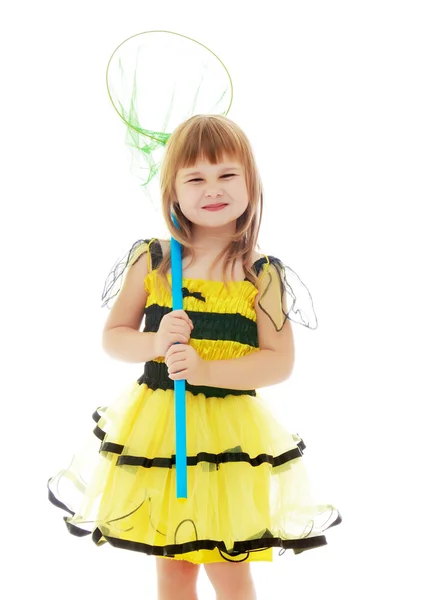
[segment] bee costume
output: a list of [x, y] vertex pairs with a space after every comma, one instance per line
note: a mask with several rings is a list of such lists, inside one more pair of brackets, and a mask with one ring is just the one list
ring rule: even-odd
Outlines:
[[[333, 505], [319, 505], [313, 500], [302, 457], [305, 445], [299, 434], [291, 434], [278, 422], [256, 390], [239, 390], [186, 384], [188, 497], [184, 503], [176, 498], [175, 464], [174, 381], [169, 378], [163, 356], [145, 363], [142, 374], [107, 407], [98, 408], [93, 415], [95, 426], [86, 446], [76, 455], [70, 465], [48, 481], [49, 501], [69, 513], [65, 520], [69, 532], [77, 536], [91, 535], [97, 545], [108, 543], [115, 547], [194, 563], [272, 561], [272, 548], [300, 553], [326, 544], [325, 530], [341, 522], [340, 512]], [[258, 290], [248, 278], [227, 284], [217, 281], [182, 278], [183, 307], [194, 324], [189, 342], [205, 361], [239, 358], [259, 350], [255, 300]], [[262, 256], [251, 268], [266, 283], [259, 305], [280, 331], [288, 318], [311, 329], [318, 325], [309, 292], [294, 272], [275, 256]], [[147, 293], [144, 332], [157, 332], [163, 317], [172, 310], [171, 292], [162, 283], [157, 271], [163, 256], [160, 242], [156, 238], [136, 241], [125, 256], [114, 267], [106, 281], [102, 299], [105, 306], [117, 295], [124, 275], [139, 260], [146, 260], [148, 265], [145, 287]], [[284, 295], [289, 303], [286, 311], [283, 305]]]

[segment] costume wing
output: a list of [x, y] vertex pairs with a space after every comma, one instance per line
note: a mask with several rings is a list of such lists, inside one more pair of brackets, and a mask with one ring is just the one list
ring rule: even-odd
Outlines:
[[146, 252], [150, 252], [150, 258], [153, 268], [155, 268], [159, 259], [161, 258], [161, 247], [158, 241], [154, 239], [138, 239], [125, 254], [115, 263], [107, 277], [105, 282], [102, 294], [102, 307], [106, 306], [110, 309], [112, 307], [113, 301], [120, 291], [122, 286], [125, 274], [130, 267]]
[[263, 271], [261, 282], [262, 291], [258, 303], [260, 308], [271, 320], [276, 330], [280, 331], [288, 319], [311, 329], [316, 329], [318, 325], [317, 319], [314, 309], [311, 294], [296, 272], [286, 265], [279, 259], [273, 256], [269, 256], [259, 260], [259, 268], [263, 265]]

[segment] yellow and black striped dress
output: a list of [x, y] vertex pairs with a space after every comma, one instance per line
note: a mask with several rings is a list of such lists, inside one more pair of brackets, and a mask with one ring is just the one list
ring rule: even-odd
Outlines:
[[[94, 541], [158, 556], [200, 563], [231, 561], [272, 561], [272, 548], [291, 549], [296, 553], [326, 544], [324, 530], [342, 521], [338, 510], [333, 505], [317, 505], [312, 500], [308, 480], [301, 457], [305, 447], [301, 437], [290, 433], [278, 423], [256, 391], [186, 385], [188, 499], [176, 500], [174, 382], [168, 376], [164, 357], [145, 363], [143, 374], [108, 407], [99, 409], [94, 414], [96, 425], [91, 441], [68, 467], [49, 480], [49, 499], [70, 513], [65, 519], [69, 532], [81, 536], [91, 534]], [[251, 281], [232, 282], [227, 290], [222, 282], [183, 278], [184, 308], [194, 325], [189, 342], [205, 360], [231, 359], [259, 351], [254, 301], [258, 291]], [[143, 256], [148, 259], [149, 269], [145, 284], [148, 295], [145, 311], [145, 331], [157, 331], [163, 316], [172, 310], [171, 295], [160, 283], [156, 287], [157, 267], [163, 255], [157, 239], [137, 242], [130, 251], [125, 269]], [[253, 266], [258, 274], [279, 261], [273, 257], [262, 257]]]

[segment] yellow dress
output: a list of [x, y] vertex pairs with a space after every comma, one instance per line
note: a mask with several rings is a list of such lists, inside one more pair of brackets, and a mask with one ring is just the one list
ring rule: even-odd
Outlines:
[[[186, 385], [188, 498], [183, 500], [176, 499], [174, 382], [168, 376], [163, 356], [145, 364], [143, 375], [128, 386], [109, 407], [97, 409], [94, 415], [96, 426], [86, 447], [76, 455], [70, 466], [48, 481], [49, 499], [71, 515], [65, 518], [70, 533], [81, 536], [91, 534], [95, 544], [109, 543], [113, 546], [195, 563], [261, 561], [272, 561], [272, 547], [297, 553], [326, 544], [325, 530], [341, 521], [340, 513], [333, 505], [316, 505], [311, 497], [308, 478], [301, 458], [305, 445], [298, 435], [289, 433], [273, 416], [263, 399], [255, 391]], [[189, 342], [205, 360], [231, 359], [259, 351], [255, 306], [257, 288], [248, 280], [233, 282], [227, 290], [222, 282], [183, 278], [184, 308], [195, 325]], [[146, 253], [150, 269], [144, 283], [148, 294], [145, 312], [145, 331], [156, 331], [164, 315], [171, 311], [171, 294], [156, 280], [161, 248], [156, 239], [142, 241], [128, 258], [125, 269]], [[271, 264], [268, 256], [256, 261], [259, 267]]]

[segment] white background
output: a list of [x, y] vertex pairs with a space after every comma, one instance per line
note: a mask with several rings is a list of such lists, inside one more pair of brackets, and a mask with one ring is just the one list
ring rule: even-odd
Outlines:
[[[252, 566], [259, 600], [278, 598], [383, 599], [441, 598], [441, 478], [442, 326], [442, 165], [443, 151], [442, 22], [440, 2], [380, 1], [240, 2], [96, 1], [8, 3], [1, 13], [1, 148], [2, 354], [1, 402], [3, 583], [9, 598], [156, 598], [155, 559], [68, 536], [60, 512], [46, 500], [46, 480], [65, 464], [92, 426], [90, 415], [97, 406], [109, 403], [121, 387], [140, 375], [143, 367], [114, 361], [101, 350], [101, 330], [108, 311], [99, 307], [104, 280], [114, 262], [136, 239], [164, 235], [148, 217], [147, 201], [130, 172], [123, 127], [107, 98], [104, 73], [111, 52], [125, 38], [146, 30], [167, 29], [196, 38], [223, 58], [234, 82], [234, 103], [228, 116], [240, 124], [252, 142], [264, 184], [266, 206], [261, 241], [262, 251], [279, 257], [299, 274], [311, 292], [320, 325], [315, 332], [296, 325], [296, 366], [290, 382], [265, 391], [278, 416], [307, 442], [305, 460], [322, 500], [338, 506], [344, 523], [328, 532], [328, 546], [297, 556], [287, 554]], [[202, 567], [199, 582], [200, 598], [215, 598]]]

